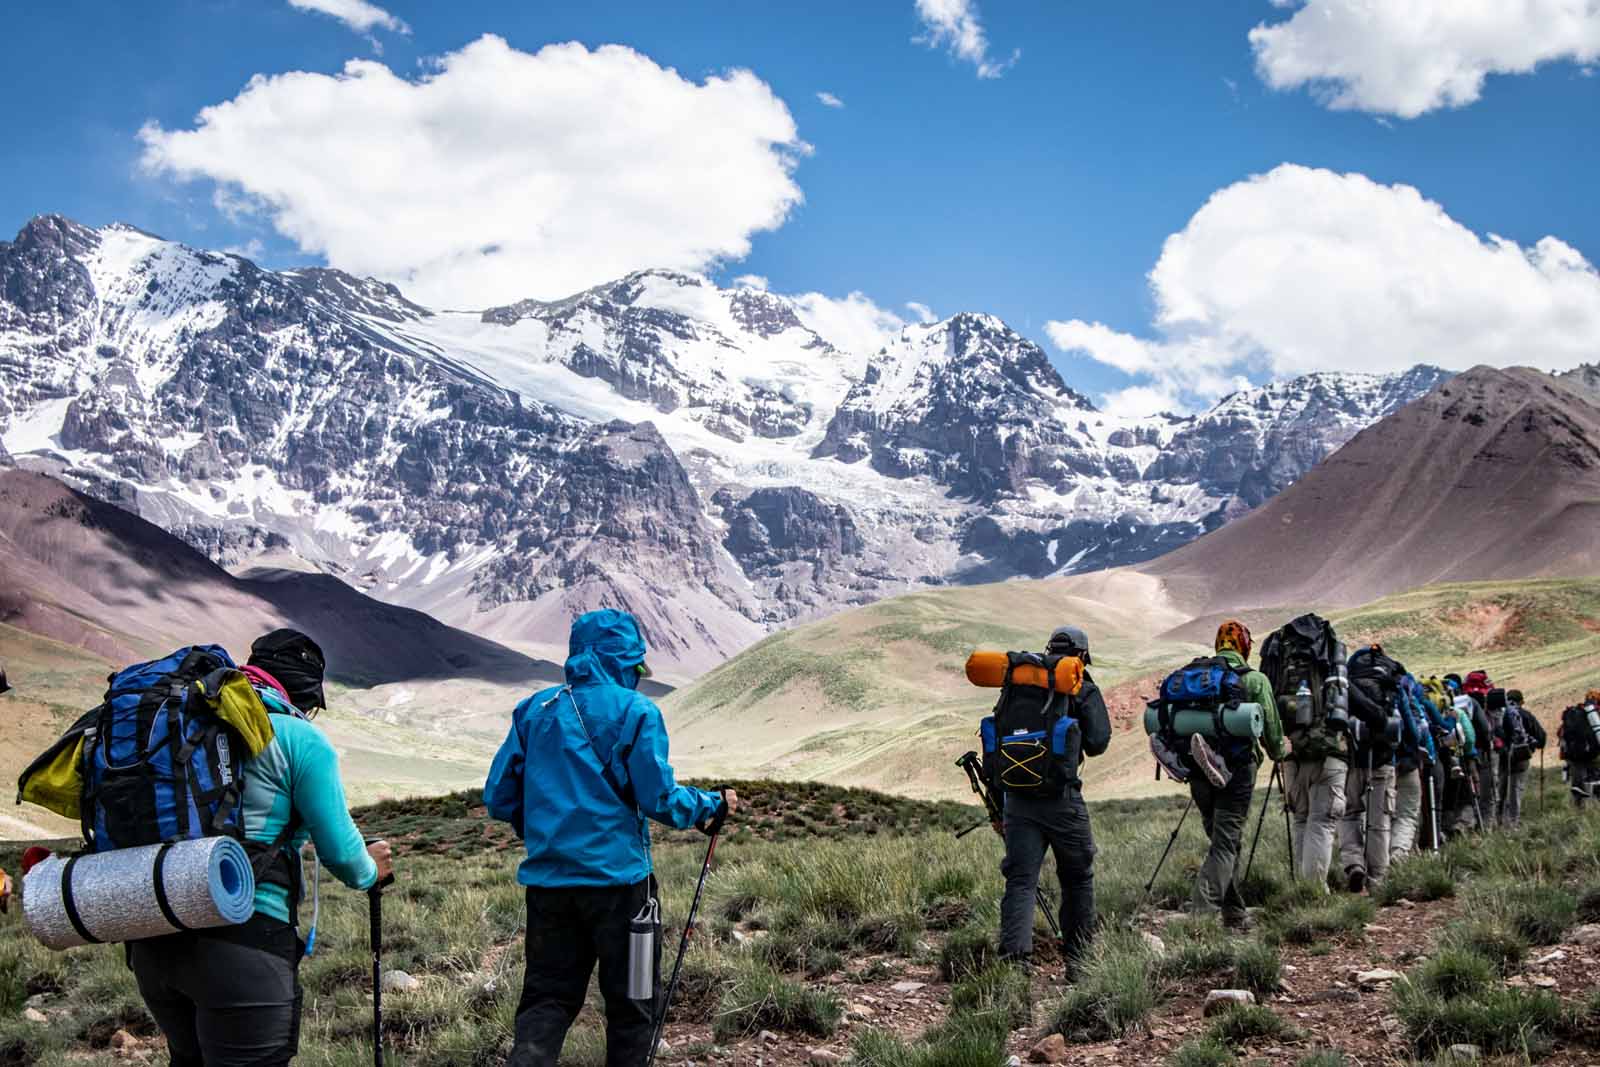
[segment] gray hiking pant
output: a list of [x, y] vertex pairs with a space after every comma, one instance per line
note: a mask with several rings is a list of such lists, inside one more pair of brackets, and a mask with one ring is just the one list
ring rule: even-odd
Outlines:
[[1331, 756], [1319, 761], [1297, 761], [1291, 758], [1283, 763], [1285, 794], [1293, 816], [1293, 843], [1295, 868], [1298, 878], [1325, 889], [1335, 838], [1335, 827], [1345, 808], [1346, 763], [1341, 757]]
[[1220, 911], [1226, 921], [1245, 917], [1246, 909], [1239, 887], [1245, 860], [1243, 842], [1256, 775], [1256, 764], [1250, 759], [1235, 769], [1227, 784], [1219, 789], [1201, 773], [1192, 774], [1189, 782], [1190, 790], [1211, 845], [1197, 876], [1192, 899], [1192, 910], [1198, 914], [1214, 914]]
[[1520, 770], [1511, 770], [1504, 774], [1502, 780], [1502, 789], [1504, 798], [1502, 808], [1501, 825], [1507, 828], [1515, 828], [1519, 826], [1527, 775], [1527, 768]]
[[1423, 794], [1422, 771], [1415, 768], [1407, 771], [1397, 771], [1394, 786], [1394, 814], [1389, 843], [1389, 856], [1391, 863], [1408, 854], [1414, 849], [1422, 814]]
[[1488, 754], [1479, 759], [1479, 794], [1486, 828], [1492, 828], [1499, 823], [1499, 802], [1500, 753], [1491, 749]]
[[1061, 798], [1040, 800], [1012, 793], [1005, 794], [1004, 821], [1005, 856], [1001, 868], [1006, 883], [1001, 903], [1000, 951], [1003, 956], [1017, 960], [1031, 955], [1038, 882], [1047, 847], [1053, 853], [1062, 894], [1059, 916], [1064, 952], [1072, 963], [1080, 959], [1091, 943], [1096, 919], [1093, 880], [1094, 845], [1088, 810], [1079, 789], [1069, 786]]
[[1370, 883], [1380, 882], [1387, 873], [1389, 861], [1389, 841], [1396, 800], [1395, 767], [1391, 764], [1372, 768], [1370, 772], [1364, 767], [1352, 768], [1347, 772], [1345, 811], [1339, 826], [1341, 865], [1347, 874], [1354, 869], [1361, 869]]

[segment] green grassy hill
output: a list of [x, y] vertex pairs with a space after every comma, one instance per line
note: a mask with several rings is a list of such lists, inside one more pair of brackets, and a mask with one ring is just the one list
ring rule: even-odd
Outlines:
[[[1219, 616], [1192, 618], [1166, 598], [1158, 582], [1137, 574], [1114, 572], [1058, 580], [948, 589], [896, 598], [774, 635], [662, 702], [672, 731], [675, 761], [689, 773], [824, 780], [929, 797], [959, 797], [967, 785], [950, 764], [962, 751], [976, 747], [975, 727], [995, 695], [968, 685], [961, 668], [971, 650], [1038, 648], [1054, 625], [1070, 622], [1089, 630], [1094, 658], [1093, 674], [1107, 695], [1115, 732], [1111, 751], [1085, 768], [1091, 793], [1101, 796], [1134, 796], [1157, 792], [1140, 722], [1144, 702], [1165, 672], [1207, 649]], [[1523, 688], [1534, 711], [1550, 722], [1556, 710], [1600, 682], [1600, 579], [1489, 582], [1440, 585], [1390, 597], [1356, 609], [1327, 611], [1350, 647], [1377, 639], [1415, 670], [1444, 673], [1483, 667], [1501, 684]], [[1259, 639], [1309, 605], [1253, 611], [1243, 616]]]

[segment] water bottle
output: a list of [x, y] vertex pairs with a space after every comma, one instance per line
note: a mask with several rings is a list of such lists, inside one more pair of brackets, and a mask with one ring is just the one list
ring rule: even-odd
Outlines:
[[1335, 655], [1335, 673], [1324, 685], [1324, 698], [1325, 718], [1329, 725], [1341, 729], [1349, 729], [1349, 682], [1346, 649], [1343, 642], [1336, 642], [1334, 651]]
[[659, 901], [653, 897], [648, 899], [640, 911], [630, 922], [628, 975], [628, 998], [635, 1001], [654, 1001], [655, 995], [657, 945], [660, 927]]
[[1294, 696], [1294, 709], [1293, 722], [1296, 727], [1306, 728], [1312, 725], [1313, 717], [1313, 710], [1311, 692], [1307, 681], [1303, 678]]
[[1600, 709], [1593, 705], [1586, 705], [1585, 710], [1587, 723], [1594, 734], [1597, 743], [1600, 743]]

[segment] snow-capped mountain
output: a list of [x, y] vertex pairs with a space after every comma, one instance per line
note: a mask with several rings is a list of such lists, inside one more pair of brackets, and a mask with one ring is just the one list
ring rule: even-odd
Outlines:
[[1116, 419], [1070, 388], [1037, 346], [989, 315], [969, 314], [906, 329], [879, 352], [842, 352], [809, 327], [791, 300], [758, 289], [720, 289], [703, 278], [648, 270], [557, 302], [529, 301], [481, 312], [429, 311], [388, 286], [328, 270], [262, 271], [243, 258], [195, 250], [117, 224], [97, 230], [47, 215], [0, 247], [0, 446], [22, 464], [50, 469], [162, 525], [231, 567], [294, 556], [376, 594], [514, 645], [552, 653], [571, 610], [606, 602], [639, 612], [670, 673], [683, 676], [716, 662], [778, 624], [925, 584], [1040, 575], [1141, 560], [1182, 543], [1276, 493], [1369, 423], [1429, 390], [1446, 375], [1429, 367], [1392, 377], [1322, 374], [1233, 395], [1199, 418]]

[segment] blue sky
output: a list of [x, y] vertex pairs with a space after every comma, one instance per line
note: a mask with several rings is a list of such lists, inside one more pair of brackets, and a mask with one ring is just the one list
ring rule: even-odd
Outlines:
[[[409, 32], [356, 31], [338, 19], [269, 0], [113, 4], [61, 1], [8, 9], [3, 21], [8, 61], [0, 71], [6, 165], [0, 169], [0, 230], [10, 234], [35, 213], [60, 212], [97, 225], [119, 219], [198, 246], [247, 248], [269, 266], [316, 261], [261, 210], [220, 211], [207, 177], [141, 167], [140, 127], [188, 131], [201, 108], [235, 98], [254, 75], [301, 71], [337, 74], [349, 59], [377, 60], [407, 80], [429, 77], [429, 59], [457, 52], [489, 32], [524, 54], [558, 42], [625, 45], [692, 83], [745, 67], [785, 106], [807, 151], [793, 151], [792, 181], [803, 197], [774, 229], [752, 228], [749, 255], [713, 267], [719, 280], [758, 274], [777, 292], [859, 293], [901, 318], [912, 301], [944, 314], [989, 310], [1041, 342], [1076, 386], [1100, 396], [1140, 384], [1160, 399], [1192, 404], [1217, 394], [1223, 382], [1338, 363], [1338, 355], [1262, 316], [1175, 267], [1163, 298], [1146, 276], [1212, 194], [1287, 163], [1329, 172], [1327, 190], [1356, 219], [1366, 198], [1408, 184], [1471, 235], [1498, 234], [1526, 251], [1553, 235], [1583, 261], [1560, 285], [1581, 290], [1557, 317], [1589, 327], [1592, 295], [1583, 287], [1600, 250], [1595, 174], [1600, 171], [1600, 79], [1588, 75], [1592, 42], [1563, 43], [1556, 28], [1535, 72], [1490, 75], [1476, 100], [1407, 117], [1401, 91], [1370, 89], [1357, 107], [1334, 108], [1317, 88], [1270, 89], [1248, 35], [1257, 24], [1285, 24], [1295, 7], [1261, 1], [947, 4], [980, 21], [994, 63], [1017, 59], [997, 77], [979, 77], [975, 62], [933, 42], [912, 0], [799, 4], [385, 2]], [[1392, 329], [1375, 343], [1395, 350], [1353, 364], [1379, 370], [1420, 358], [1450, 364], [1456, 338], [1426, 331], [1391, 342]], [[1554, 321], [1524, 322], [1543, 290], [1506, 309], [1508, 332], [1536, 338], [1557, 333]], [[1371, 40], [1372, 66], [1404, 62], [1405, 42]], [[1428, 290], [1432, 260], [1385, 288]], [[1361, 319], [1370, 293], [1341, 294], [1340, 318]], [[1169, 330], [1154, 322], [1166, 305], [1201, 308]], [[1401, 223], [1394, 250], [1369, 249], [1377, 261], [1412, 254]], [[1237, 250], [1206, 247], [1199, 263], [1237, 264]], [[1365, 175], [1380, 192], [1333, 181], [1346, 174]], [[1548, 362], [1573, 361], [1561, 342]], [[833, 93], [845, 106], [824, 106], [817, 93]], [[1080, 324], [1052, 335], [1047, 321]], [[1214, 374], [1184, 377], [1198, 361]], [[1459, 270], [1476, 271], [1470, 247]], [[1390, 239], [1365, 232], [1356, 245]]]

